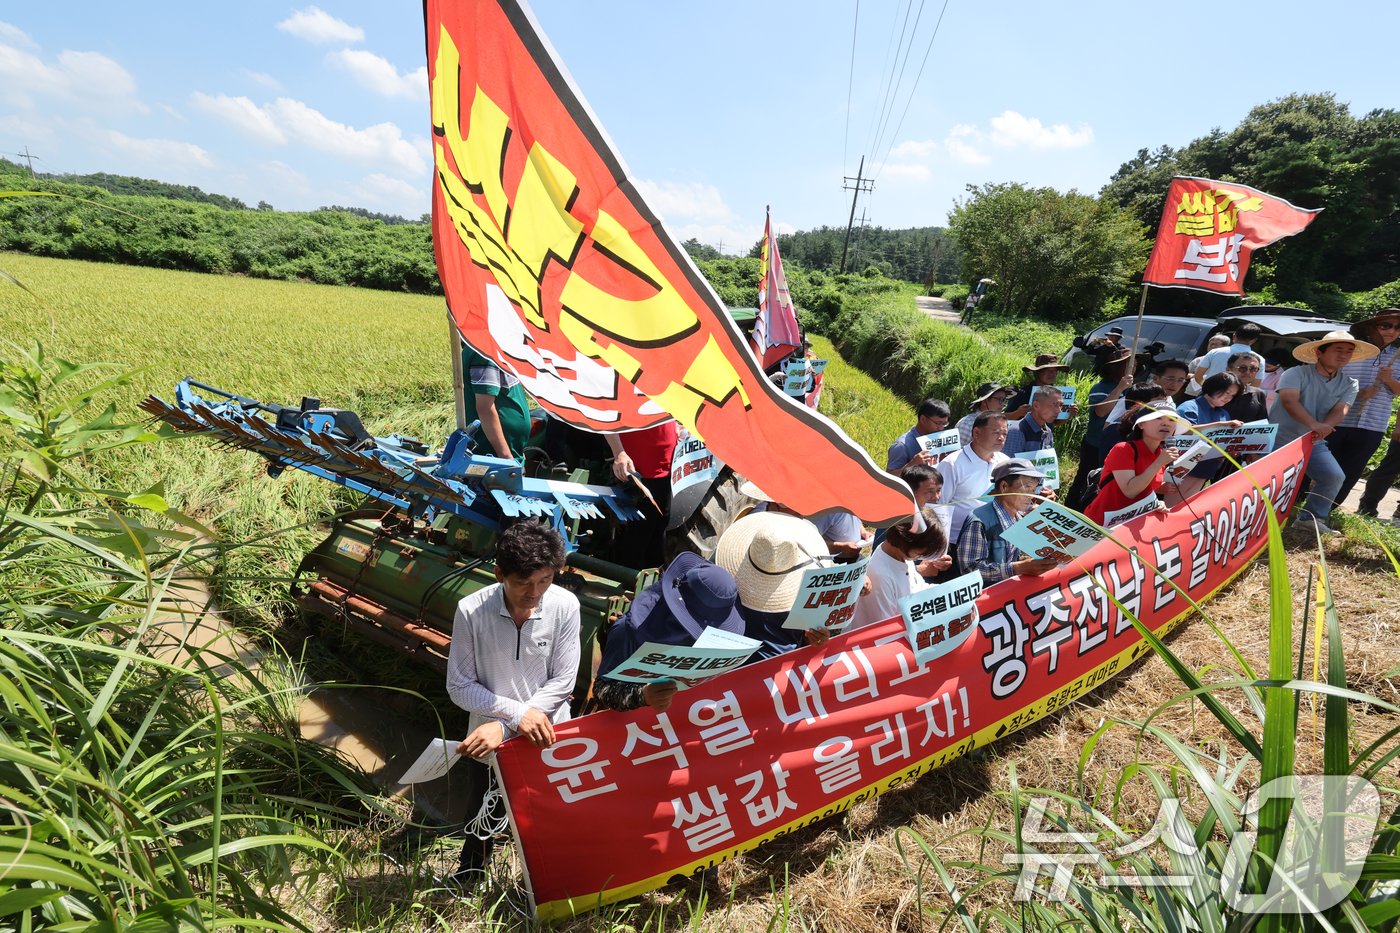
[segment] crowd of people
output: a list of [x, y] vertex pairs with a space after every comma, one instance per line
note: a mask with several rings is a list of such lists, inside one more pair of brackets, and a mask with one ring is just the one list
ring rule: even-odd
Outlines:
[[[948, 403], [931, 397], [917, 407], [915, 425], [889, 445], [886, 468], [908, 483], [917, 509], [908, 519], [872, 533], [838, 503], [818, 516], [801, 516], [749, 483], [743, 489], [757, 504], [723, 533], [711, 560], [686, 552], [677, 557], [608, 631], [590, 702], [591, 709], [667, 709], [677, 689], [674, 680], [640, 684], [611, 677], [644, 642], [688, 647], [709, 627], [758, 641], [754, 661], [827, 640], [830, 630], [786, 628], [805, 570], [870, 555], [848, 631], [896, 617], [902, 598], [955, 576], [976, 572], [988, 586], [1013, 577], [1047, 574], [1057, 563], [1022, 553], [1003, 534], [1042, 500], [1057, 498], [1034, 455], [1056, 445], [1056, 426], [1078, 415], [1055, 384], [1066, 368], [1050, 353], [1025, 366], [1025, 385], [982, 384], [968, 412], [955, 422]], [[1184, 430], [1268, 420], [1278, 425], [1278, 446], [1310, 432], [1315, 436], [1302, 515], [1309, 526], [1331, 533], [1328, 519], [1386, 437], [1400, 383], [1400, 309], [1388, 309], [1346, 330], [1295, 347], [1292, 367], [1252, 351], [1259, 332], [1248, 324], [1194, 361], [1164, 360], [1135, 371], [1133, 353], [1111, 340], [1096, 353], [1097, 380], [1087, 394], [1087, 421], [1076, 476], [1064, 491], [1063, 502], [1102, 524], [1106, 514], [1160, 493], [1164, 506], [1188, 499], [1229, 467], [1223, 458], [1206, 460], [1178, 483], [1165, 483], [1165, 471], [1179, 452], [1165, 440]], [[568, 718], [580, 651], [578, 599], [553, 582], [564, 563], [564, 546], [556, 531], [524, 521], [505, 529], [496, 548], [496, 583], [462, 600], [456, 614], [446, 686], [454, 702], [470, 714], [469, 734], [456, 751], [468, 759], [469, 829], [459, 876], [468, 882], [479, 876], [503, 817], [489, 792], [489, 771], [482, 762], [506, 739], [519, 735], [541, 747], [553, 743], [555, 725]], [[505, 456], [515, 455], [520, 441], [509, 381], [484, 370], [485, 360], [473, 359], [466, 369], [488, 442]], [[636, 477], [663, 494], [660, 448], [675, 444], [674, 434], [653, 437], [626, 436], [610, 439], [617, 479]], [[1400, 470], [1399, 431], [1362, 494], [1360, 512], [1372, 515]], [[954, 423], [962, 446], [938, 460], [919, 439], [949, 430]], [[633, 544], [659, 557], [659, 545], [649, 537]]]

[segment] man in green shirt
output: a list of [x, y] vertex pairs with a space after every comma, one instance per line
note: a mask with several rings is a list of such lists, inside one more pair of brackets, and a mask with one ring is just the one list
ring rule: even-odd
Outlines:
[[463, 369], [466, 376], [465, 408], [468, 422], [479, 419], [482, 424], [476, 435], [478, 442], [477, 451], [482, 454], [521, 461], [531, 428], [527, 396], [517, 377], [506, 372], [468, 346], [463, 345]]

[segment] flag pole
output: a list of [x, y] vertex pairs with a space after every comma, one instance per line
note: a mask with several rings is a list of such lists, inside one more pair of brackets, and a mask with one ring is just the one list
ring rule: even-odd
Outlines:
[[1133, 376], [1136, 366], [1139, 340], [1143, 323], [1148, 288], [1148, 284], [1144, 282], [1138, 311], [1135, 330], [1132, 342], [1132, 354], [1128, 361], [1128, 374]]
[[457, 430], [464, 432], [467, 426], [465, 400], [465, 376], [462, 357], [462, 340], [449, 309], [446, 316], [449, 329], [450, 345], [452, 349], [452, 363], [455, 413]]

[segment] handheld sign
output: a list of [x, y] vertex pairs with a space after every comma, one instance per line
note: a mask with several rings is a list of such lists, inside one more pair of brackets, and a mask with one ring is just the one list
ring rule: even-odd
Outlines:
[[722, 645], [709, 647], [668, 645], [648, 642], [641, 645], [627, 661], [606, 675], [613, 680], [644, 684], [667, 679], [674, 680], [681, 689], [686, 689], [717, 675], [741, 667], [753, 653], [757, 646], [740, 645], [732, 647]]
[[933, 455], [933, 462], [937, 463], [958, 450], [962, 446], [959, 433], [956, 428], [920, 436], [917, 439], [922, 451]]
[[1166, 467], [1165, 472], [1165, 480], [1178, 484], [1187, 477], [1195, 467], [1207, 461], [1219, 458], [1222, 454], [1204, 440], [1198, 440], [1189, 449]]
[[1026, 457], [1035, 469], [1045, 474], [1045, 479], [1042, 484], [1046, 489], [1057, 490], [1060, 486], [1060, 480], [1057, 454], [1054, 448], [1044, 448], [1038, 451], [1028, 453]]
[[[1270, 422], [1258, 421], [1245, 424], [1238, 428], [1220, 427], [1206, 429], [1201, 434], [1234, 458], [1261, 456], [1272, 452], [1276, 441], [1278, 425]], [[1186, 433], [1167, 438], [1164, 442], [1177, 450], [1188, 450], [1196, 443], [1201, 441], [1201, 437], [1194, 433]], [[1211, 447], [1212, 456], [1219, 456], [1220, 452]]]
[[461, 757], [456, 752], [457, 742], [435, 737], [399, 779], [398, 783], [406, 785], [427, 782], [444, 776]]
[[1002, 538], [1029, 556], [1055, 560], [1062, 565], [1085, 553], [1102, 538], [1101, 534], [1085, 520], [1052, 502], [1043, 502], [1003, 532]]
[[682, 428], [679, 432], [678, 440], [672, 456], [671, 475], [671, 486], [673, 499], [691, 486], [714, 479], [723, 464], [714, 456], [703, 441]]
[[820, 375], [828, 365], [830, 359], [810, 358], [807, 361], [813, 375]]
[[954, 650], [966, 640], [977, 626], [978, 616], [976, 601], [983, 588], [981, 574], [974, 571], [942, 584], [938, 584], [913, 593], [901, 599], [899, 604], [909, 642], [915, 653], [916, 662], [921, 666]]
[[[1065, 420], [1069, 418], [1070, 408], [1075, 404], [1078, 390], [1076, 385], [1059, 385], [1055, 386], [1062, 393], [1060, 414], [1057, 416], [1057, 420]], [[1042, 387], [1036, 386], [1032, 388], [1031, 401], [1035, 396]]]
[[1107, 529], [1124, 523], [1139, 516], [1156, 510], [1161, 507], [1161, 503], [1156, 494], [1154, 493], [1143, 499], [1117, 510], [1106, 511], [1103, 524]]
[[850, 622], [866, 573], [870, 558], [866, 557], [849, 564], [841, 564], [828, 567], [812, 567], [804, 570], [794, 606], [782, 627], [787, 629], [806, 630], [822, 628], [833, 631], [842, 628]]
[[790, 361], [786, 366], [785, 375], [784, 390], [788, 395], [800, 396], [806, 393], [808, 378], [808, 370], [807, 359]]

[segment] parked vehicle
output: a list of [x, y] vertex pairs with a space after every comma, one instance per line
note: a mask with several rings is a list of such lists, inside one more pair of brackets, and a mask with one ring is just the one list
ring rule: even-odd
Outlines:
[[1110, 329], [1117, 327], [1123, 331], [1122, 345], [1140, 353], [1151, 350], [1154, 360], [1179, 359], [1187, 362], [1204, 353], [1209, 338], [1216, 333], [1230, 333], [1242, 323], [1255, 323], [1263, 333], [1253, 348], [1261, 355], [1280, 347], [1291, 352], [1292, 348], [1302, 343], [1319, 338], [1331, 331], [1349, 327], [1346, 323], [1310, 314], [1306, 309], [1270, 306], [1238, 306], [1227, 310], [1216, 318], [1152, 315], [1144, 315], [1141, 332], [1137, 334], [1137, 315], [1129, 315], [1115, 318], [1078, 337], [1062, 359], [1078, 372], [1093, 368], [1094, 353], [1087, 349], [1103, 339]]

